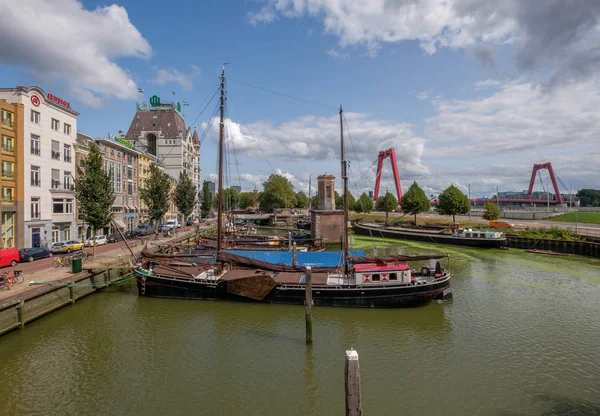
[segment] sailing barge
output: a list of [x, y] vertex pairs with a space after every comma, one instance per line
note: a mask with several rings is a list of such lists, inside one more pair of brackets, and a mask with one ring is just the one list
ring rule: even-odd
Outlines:
[[[225, 88], [224, 66], [221, 79], [217, 232], [216, 246], [217, 258], [216, 265], [200, 264], [181, 260], [190, 254], [168, 256], [151, 253], [146, 250], [142, 253], [146, 260], [139, 263], [136, 269], [136, 274], [139, 296], [189, 299], [245, 301], [303, 305], [306, 298], [306, 268], [269, 263], [222, 251], [223, 238], [223, 163]], [[366, 307], [390, 308], [416, 306], [437, 299], [442, 299], [449, 294], [450, 274], [437, 261], [433, 270], [426, 265], [417, 271], [410, 268], [407, 261], [440, 259], [447, 255], [403, 256], [377, 257], [349, 256], [348, 232], [347, 227], [343, 227], [343, 268], [330, 268], [318, 267], [311, 269], [312, 297], [314, 304], [319, 306]], [[348, 189], [347, 162], [344, 156], [343, 115], [341, 106], [339, 111], [340, 121], [342, 176], [344, 187], [344, 224], [348, 224]]]

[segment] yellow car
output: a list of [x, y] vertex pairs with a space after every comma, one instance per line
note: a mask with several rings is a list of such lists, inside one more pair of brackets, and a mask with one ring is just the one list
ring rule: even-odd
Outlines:
[[84, 244], [78, 241], [74, 240], [70, 240], [68, 241], [63, 241], [55, 243], [51, 247], [52, 253], [69, 253], [72, 251], [82, 250]]

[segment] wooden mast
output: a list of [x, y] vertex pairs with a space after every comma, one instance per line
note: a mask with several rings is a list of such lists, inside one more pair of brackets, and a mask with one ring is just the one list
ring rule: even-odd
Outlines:
[[345, 159], [343, 130], [343, 110], [340, 104], [339, 114], [340, 116], [340, 126], [341, 148], [341, 173], [343, 181], [344, 192], [343, 197], [344, 218], [343, 229], [344, 262], [344, 273], [346, 277], [348, 274], [348, 263], [347, 261], [349, 253], [348, 240], [348, 187], [347, 166], [347, 162]]
[[223, 203], [223, 156], [224, 134], [224, 116], [225, 94], [225, 77], [224, 73], [225, 63], [222, 67], [221, 81], [220, 112], [219, 139], [219, 152], [218, 191], [218, 207], [217, 230], [217, 255], [222, 251], [222, 225]]

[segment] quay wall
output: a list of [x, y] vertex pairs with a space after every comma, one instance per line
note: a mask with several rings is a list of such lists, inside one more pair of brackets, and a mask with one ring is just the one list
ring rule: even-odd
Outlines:
[[20, 328], [33, 321], [68, 305], [74, 304], [78, 300], [88, 295], [104, 289], [110, 286], [121, 283], [125, 277], [132, 274], [133, 270], [129, 268], [119, 268], [121, 269], [91, 271], [85, 275], [67, 278], [48, 285], [43, 285], [7, 300], [0, 305], [0, 336], [13, 330]]
[[577, 241], [559, 240], [541, 239], [527, 238], [507, 235], [507, 246], [511, 248], [515, 248], [528, 250], [532, 249], [543, 250], [549, 250], [560, 253], [574, 254], [600, 258], [600, 243], [587, 241]]

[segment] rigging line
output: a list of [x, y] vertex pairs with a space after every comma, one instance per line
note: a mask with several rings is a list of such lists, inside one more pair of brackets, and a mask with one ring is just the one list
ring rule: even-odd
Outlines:
[[327, 108], [331, 109], [338, 110], [338, 108], [333, 106], [312, 101], [282, 93], [271, 90], [261, 87], [250, 84], [240, 81], [229, 78], [229, 80], [243, 85], [261, 90], [267, 92], [284, 97], [295, 100]]
[[[192, 123], [193, 125], [203, 113], [206, 109], [210, 103], [214, 98], [220, 89], [220, 85], [219, 85], [208, 102], [206, 104]], [[206, 100], [210, 94], [210, 92], [205, 99], [205, 100], [203, 100], [201, 106]]]
[[219, 104], [221, 104], [217, 101], [215, 108], [212, 113], [208, 123], [203, 132], [200, 138], [200, 144], [202, 145], [203, 142], [207, 136], [208, 132], [209, 132], [213, 125], [213, 120], [214, 120], [219, 109]]
[[259, 150], [265, 159], [271, 170], [274, 174], [276, 173], [274, 169], [266, 155], [263, 151], [258, 141], [251, 131], [244, 119], [239, 110], [231, 98], [229, 94], [228, 98], [232, 104], [235, 110], [238, 114], [243, 123], [250, 135], [250, 136], [255, 142]]
[[[352, 145], [354, 155], [359, 165], [358, 169], [361, 173], [362, 175], [362, 169], [361, 162], [358, 156], [358, 153], [355, 146], [354, 141], [352, 138], [345, 114], [346, 113], [342, 113], [343, 118], [346, 129], [347, 134], [350, 140], [351, 145]], [[366, 182], [366, 177], [363, 173], [363, 179], [365, 180], [365, 184], [368, 188], [368, 184]]]
[[[231, 142], [231, 146], [233, 153], [234, 161], [237, 173], [238, 183], [239, 184], [241, 190], [241, 177], [239, 169], [239, 166], [237, 158], [236, 150], [235, 146], [233, 142], [233, 136]], [[227, 124], [230, 124], [231, 122], [229, 118]], [[231, 127], [229, 127], [229, 131], [231, 131]]]

